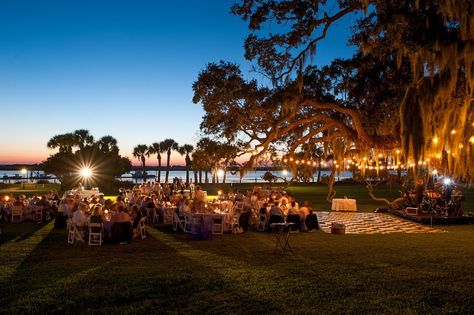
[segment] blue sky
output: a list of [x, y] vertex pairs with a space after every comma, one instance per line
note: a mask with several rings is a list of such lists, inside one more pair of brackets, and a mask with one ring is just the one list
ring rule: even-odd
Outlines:
[[[179, 1], [111, 0], [107, 1], [67, 0], [53, 1], [31, 0], [1, 0], [0, 5], [0, 105], [2, 116], [0, 163], [21, 163], [40, 162], [53, 152], [46, 148], [47, 142], [53, 135], [86, 128], [97, 138], [110, 134], [118, 140], [121, 154], [130, 156], [135, 144], [146, 144], [172, 138], [181, 144], [195, 144], [198, 140], [199, 125], [203, 114], [201, 106], [192, 103], [192, 84], [207, 63], [223, 60], [239, 63], [246, 73], [251, 64], [244, 59], [243, 41], [247, 35], [246, 23], [228, 13], [234, 0], [193, 0]], [[327, 40], [319, 48], [315, 63], [326, 64], [335, 57], [350, 56], [351, 50], [346, 47], [347, 29], [352, 17], [341, 22], [330, 32]], [[175, 156], [175, 164], [181, 160]]]

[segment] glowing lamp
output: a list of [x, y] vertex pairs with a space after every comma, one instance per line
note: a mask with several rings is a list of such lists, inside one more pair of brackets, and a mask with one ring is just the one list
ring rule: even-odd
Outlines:
[[28, 169], [25, 168], [21, 169], [21, 173], [24, 174], [28, 173], [27, 172], [27, 170]]
[[454, 129], [452, 129], [451, 132], [452, 135], [456, 134], [456, 130]]
[[473, 144], [474, 144], [474, 136], [471, 136], [469, 140], [470, 143]]
[[437, 175], [438, 173], [438, 172], [435, 168], [432, 172], [432, 175]]
[[438, 144], [439, 140], [439, 138], [438, 137], [434, 137], [432, 140], [433, 144], [436, 144], [434, 145]]
[[91, 169], [86, 167], [87, 168], [82, 168], [80, 171], [80, 175], [85, 178], [87, 178], [91, 176], [92, 176], [92, 172]]
[[8, 195], [6, 196], [5, 197], [5, 201], [7, 201], [8, 202], [10, 198]]
[[445, 178], [443, 181], [443, 182], [445, 185], [449, 185], [451, 183], [451, 179], [449, 178]]
[[287, 170], [283, 170], [282, 173], [284, 176], [288, 175], [288, 171]]
[[219, 176], [223, 176], [224, 174], [224, 170], [220, 169], [217, 171], [217, 175]]

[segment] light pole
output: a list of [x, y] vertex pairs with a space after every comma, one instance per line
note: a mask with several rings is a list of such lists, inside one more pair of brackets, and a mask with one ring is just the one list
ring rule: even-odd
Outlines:
[[27, 173], [28, 172], [26, 168], [22, 168], [21, 170], [22, 176], [22, 182], [21, 180], [23, 188], [24, 189], [25, 187], [24, 180]]

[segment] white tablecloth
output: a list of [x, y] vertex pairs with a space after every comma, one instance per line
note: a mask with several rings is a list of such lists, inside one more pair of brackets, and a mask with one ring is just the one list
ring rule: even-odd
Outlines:
[[357, 211], [356, 200], [354, 199], [333, 199], [332, 201], [332, 205], [331, 210], [334, 211]]

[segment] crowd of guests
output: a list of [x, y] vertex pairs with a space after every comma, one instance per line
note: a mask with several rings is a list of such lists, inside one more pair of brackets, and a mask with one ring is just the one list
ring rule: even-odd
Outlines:
[[60, 200], [58, 195], [55, 191], [51, 191], [47, 193], [42, 195], [34, 194], [28, 198], [23, 194], [19, 194], [15, 198], [13, 194], [5, 195], [0, 198], [0, 221], [6, 222], [10, 222], [13, 207], [20, 207], [26, 212], [30, 208], [40, 208], [42, 213], [41, 221], [43, 221], [50, 217], [56, 217], [58, 210], [58, 204]]
[[229, 200], [234, 203], [242, 203], [242, 209], [239, 222], [242, 227], [246, 229], [253, 225], [258, 230], [269, 230], [272, 223], [281, 223], [285, 222], [294, 224], [293, 228], [300, 231], [303, 230], [312, 231], [319, 229], [317, 217], [313, 210], [310, 202], [306, 201], [300, 206], [293, 196], [283, 191], [265, 191], [257, 188], [252, 191], [249, 191], [245, 194], [240, 191], [234, 192], [221, 192], [218, 197], [222, 200]]
[[[148, 182], [135, 186], [133, 190], [120, 189], [115, 201], [106, 198], [101, 194], [88, 198], [81, 195], [79, 190], [74, 193], [66, 194], [61, 200], [54, 191], [41, 196], [34, 195], [27, 199], [24, 195], [20, 195], [15, 198], [11, 195], [3, 197], [0, 201], [0, 207], [5, 221], [9, 217], [11, 209], [14, 205], [41, 205], [51, 216], [56, 218], [55, 225], [58, 229], [66, 227], [68, 219], [81, 233], [85, 237], [90, 223], [102, 223], [105, 237], [113, 241], [117, 233], [121, 236], [123, 232], [116, 232], [119, 226], [122, 231], [127, 225], [127, 241], [131, 240], [130, 236], [138, 226], [141, 218], [145, 218], [146, 222], [164, 222], [165, 215], [163, 208], [175, 208], [178, 216], [183, 217], [188, 213], [200, 213], [213, 211], [213, 207], [206, 202], [206, 193], [199, 187], [192, 184], [184, 185], [182, 181], [176, 178], [169, 184], [162, 184], [154, 182]], [[284, 192], [278, 191], [263, 191], [258, 188], [245, 194], [241, 191], [224, 193], [220, 192], [218, 202], [225, 201], [231, 203], [226, 211], [234, 211], [233, 215], [238, 215], [240, 225], [245, 229], [263, 224], [263, 229], [269, 230], [270, 224], [281, 222], [293, 222], [295, 229], [312, 231], [318, 228], [318, 222], [310, 203], [306, 201], [300, 206], [292, 196]], [[243, 204], [240, 209], [234, 208], [237, 203]]]

